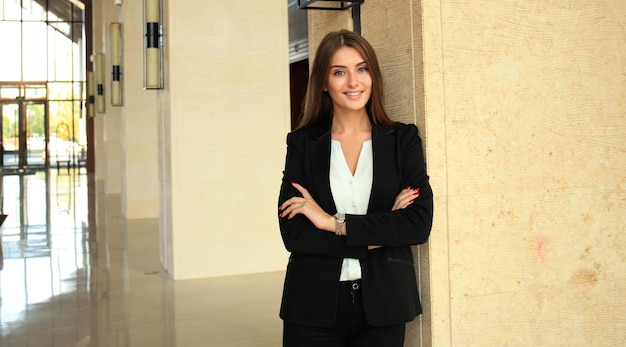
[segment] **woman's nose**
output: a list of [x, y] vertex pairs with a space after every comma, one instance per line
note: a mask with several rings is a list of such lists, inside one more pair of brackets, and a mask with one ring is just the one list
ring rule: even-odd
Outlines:
[[357, 75], [353, 73], [349, 73], [348, 76], [348, 85], [350, 86], [354, 86], [358, 85], [359, 82], [358, 77]]

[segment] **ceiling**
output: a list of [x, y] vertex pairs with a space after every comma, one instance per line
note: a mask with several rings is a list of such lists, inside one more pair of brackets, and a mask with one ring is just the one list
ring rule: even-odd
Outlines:
[[[44, 8], [46, 8], [46, 4], [47, 2], [49, 12], [51, 12], [64, 22], [70, 23], [70, 31], [66, 32], [62, 30], [58, 30], [75, 42], [79, 41], [82, 37], [82, 30], [83, 12], [84, 4], [78, 0], [33, 0]], [[55, 25], [50, 25], [52, 26], [58, 29]]]

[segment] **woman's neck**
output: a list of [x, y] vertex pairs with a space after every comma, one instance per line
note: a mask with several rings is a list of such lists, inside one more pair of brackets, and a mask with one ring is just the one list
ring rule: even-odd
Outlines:
[[363, 133], [365, 132], [370, 133], [372, 128], [369, 118], [366, 112], [361, 112], [357, 113], [333, 113], [332, 128], [331, 130], [333, 135], [345, 135]]

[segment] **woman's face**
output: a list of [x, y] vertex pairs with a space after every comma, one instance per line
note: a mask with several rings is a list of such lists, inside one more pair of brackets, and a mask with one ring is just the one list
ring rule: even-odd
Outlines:
[[346, 111], [365, 111], [365, 107], [370, 98], [372, 89], [372, 79], [364, 59], [358, 51], [351, 47], [343, 46], [337, 50], [331, 61], [331, 66], [325, 91], [328, 91], [333, 103], [335, 113]]

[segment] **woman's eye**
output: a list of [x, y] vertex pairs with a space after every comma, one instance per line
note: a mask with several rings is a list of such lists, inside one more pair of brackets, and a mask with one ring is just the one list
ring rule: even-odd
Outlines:
[[361, 67], [357, 70], [360, 72], [367, 72], [368, 70], [368, 68], [366, 67]]
[[345, 74], [345, 72], [341, 70], [335, 70], [333, 74], [337, 76], [340, 76]]

